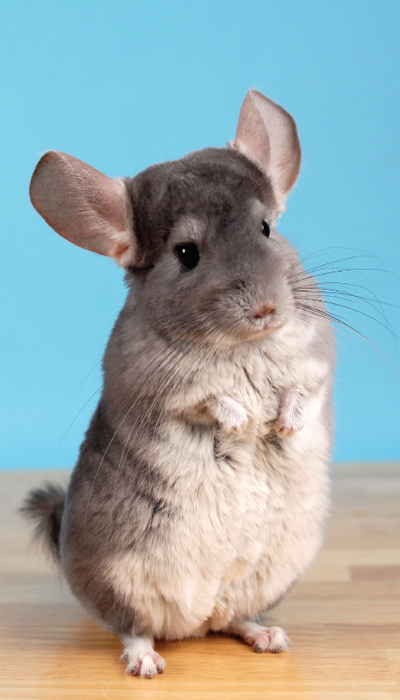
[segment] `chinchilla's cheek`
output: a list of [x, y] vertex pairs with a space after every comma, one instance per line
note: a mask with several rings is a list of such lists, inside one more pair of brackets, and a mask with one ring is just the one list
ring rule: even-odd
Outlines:
[[179, 639], [201, 636], [212, 630], [241, 637], [257, 651], [281, 652], [289, 642], [283, 629], [261, 625], [254, 621], [283, 597], [314, 557], [319, 546], [328, 507], [328, 466], [332, 441], [332, 382], [335, 354], [332, 328], [317, 284], [302, 268], [295, 250], [276, 231], [276, 222], [300, 169], [300, 148], [295, 122], [285, 110], [255, 90], [249, 90], [241, 107], [236, 135], [227, 148], [206, 148], [178, 160], [152, 166], [132, 178], [113, 180], [72, 156], [54, 150], [44, 155], [33, 174], [30, 192], [34, 207], [56, 232], [76, 245], [110, 257], [126, 269], [127, 297], [104, 352], [104, 387], [88, 429], [67, 491], [50, 483], [29, 493], [23, 509], [59, 564], [72, 592], [104, 628], [120, 636], [127, 673], [149, 678], [164, 672], [165, 660], [154, 650], [154, 639]]

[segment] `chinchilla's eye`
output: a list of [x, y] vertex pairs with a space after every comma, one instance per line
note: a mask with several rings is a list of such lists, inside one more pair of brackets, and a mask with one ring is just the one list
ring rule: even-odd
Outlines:
[[261, 229], [263, 233], [266, 237], [269, 237], [270, 235], [270, 227], [268, 223], [264, 220], [263, 220], [261, 225]]
[[197, 246], [193, 243], [187, 243], [176, 246], [175, 251], [178, 258], [185, 269], [190, 270], [196, 267], [200, 259], [200, 254]]

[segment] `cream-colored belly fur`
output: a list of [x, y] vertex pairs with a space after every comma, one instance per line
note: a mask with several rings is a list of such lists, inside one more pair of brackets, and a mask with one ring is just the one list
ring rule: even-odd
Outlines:
[[[173, 639], [204, 634], [208, 629], [219, 630], [235, 617], [254, 617], [281, 597], [311, 561], [320, 543], [323, 522], [327, 507], [327, 487], [326, 462], [328, 443], [324, 428], [315, 423], [286, 441], [284, 457], [278, 450], [261, 445], [254, 433], [230, 438], [230, 453], [228, 458], [215, 462], [210, 430], [210, 440], [202, 439], [201, 448], [188, 435], [186, 444], [187, 464], [193, 472], [190, 479], [185, 478], [186, 497], [176, 504], [173, 528], [163, 523], [163, 534], [156, 530], [153, 537], [149, 537], [145, 554], [134, 551], [112, 557], [107, 564], [108, 578], [123, 599], [139, 612], [144, 626], [157, 637]], [[182, 441], [185, 432], [181, 425], [170, 425], [172, 432], [180, 431], [180, 445], [175, 457], [182, 460]], [[176, 433], [170, 444], [169, 460], [173, 463]]]

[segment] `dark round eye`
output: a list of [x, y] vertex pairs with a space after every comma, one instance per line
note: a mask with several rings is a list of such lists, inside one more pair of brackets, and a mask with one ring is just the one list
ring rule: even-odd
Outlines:
[[263, 233], [266, 237], [269, 237], [270, 235], [270, 227], [268, 223], [264, 220], [263, 220], [261, 225], [261, 229]]
[[196, 267], [200, 259], [200, 254], [198, 248], [195, 244], [191, 243], [176, 245], [175, 252], [181, 263], [186, 269], [190, 270]]

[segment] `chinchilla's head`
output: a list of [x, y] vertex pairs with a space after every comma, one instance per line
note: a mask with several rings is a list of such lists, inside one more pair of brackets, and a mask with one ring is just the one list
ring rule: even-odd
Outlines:
[[295, 123], [286, 111], [256, 91], [250, 89], [242, 105], [235, 139], [225, 148], [211, 148], [191, 153], [182, 159], [153, 166], [131, 179], [111, 179], [72, 156], [57, 152], [47, 152], [38, 164], [32, 178], [30, 192], [32, 203], [48, 224], [64, 237], [82, 247], [113, 258], [126, 269], [137, 313], [155, 330], [171, 339], [227, 345], [250, 340], [272, 332], [287, 322], [296, 311], [288, 273], [298, 262], [296, 251], [275, 230], [277, 218], [284, 209], [285, 200], [297, 177], [300, 165], [300, 149]]

